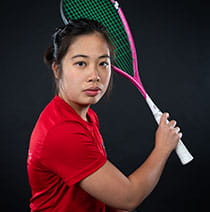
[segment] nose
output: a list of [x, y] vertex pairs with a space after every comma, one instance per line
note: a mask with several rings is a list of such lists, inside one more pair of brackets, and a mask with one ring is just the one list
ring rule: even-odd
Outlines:
[[99, 82], [100, 81], [100, 77], [97, 69], [96, 68], [92, 68], [90, 71], [89, 77], [88, 78], [88, 82]]

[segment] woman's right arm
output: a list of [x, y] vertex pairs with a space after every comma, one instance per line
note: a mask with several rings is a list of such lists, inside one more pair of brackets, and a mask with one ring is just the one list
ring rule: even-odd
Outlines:
[[154, 188], [158, 182], [164, 168], [166, 162], [170, 154], [175, 148], [181, 135], [179, 132], [179, 128], [175, 127], [176, 123], [175, 121], [167, 122], [168, 115], [164, 113], [161, 118], [159, 126], [156, 132], [155, 146], [153, 150], [149, 156], [144, 163], [129, 176], [127, 177], [118, 170], [112, 163], [108, 161], [100, 168], [98, 170], [81, 181], [80, 184], [81, 188], [97, 199], [114, 208], [123, 210], [130, 211], [136, 208], [151, 192]]

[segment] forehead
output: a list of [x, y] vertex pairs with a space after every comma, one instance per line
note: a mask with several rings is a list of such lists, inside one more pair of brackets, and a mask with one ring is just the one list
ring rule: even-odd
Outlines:
[[104, 53], [108, 54], [110, 50], [109, 51], [109, 46], [106, 40], [103, 36], [103, 35], [97, 32], [94, 33], [85, 35], [80, 35], [74, 38], [68, 49], [67, 55], [68, 54], [83, 53], [90, 54], [104, 54]]

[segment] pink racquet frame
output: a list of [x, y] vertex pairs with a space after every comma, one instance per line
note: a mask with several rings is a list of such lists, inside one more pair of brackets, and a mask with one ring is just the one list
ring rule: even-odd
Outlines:
[[[113, 66], [114, 71], [125, 77], [131, 81], [134, 85], [140, 92], [146, 101], [148, 105], [151, 110], [154, 117], [158, 124], [159, 124], [160, 118], [162, 114], [162, 113], [159, 109], [154, 103], [149, 96], [145, 90], [140, 79], [138, 68], [138, 66], [136, 50], [133, 37], [126, 19], [124, 14], [117, 1], [111, 0], [110, 0], [114, 5], [117, 10], [120, 17], [123, 23], [125, 29], [127, 33], [132, 53], [133, 61], [134, 76], [131, 76], [125, 72], [115, 66]], [[181, 140], [179, 140], [178, 144], [175, 150], [182, 164], [186, 164], [193, 160], [193, 157], [187, 149]]]

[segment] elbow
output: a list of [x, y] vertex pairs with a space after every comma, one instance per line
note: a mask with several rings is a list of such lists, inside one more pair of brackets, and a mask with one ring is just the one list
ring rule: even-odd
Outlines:
[[135, 207], [132, 205], [128, 205], [123, 207], [118, 208], [117, 212], [118, 212], [118, 210], [121, 212], [130, 212], [134, 211], [137, 207], [136, 205]]
[[138, 203], [133, 201], [129, 201], [129, 203], [128, 201], [123, 209], [124, 210], [130, 212], [135, 210], [141, 203]]
[[133, 211], [140, 205], [143, 200], [141, 201], [137, 201], [134, 197], [133, 199], [130, 195], [129, 198], [124, 196], [124, 198], [118, 198], [118, 201], [116, 202], [109, 203], [107, 202], [106, 204], [113, 208], [119, 209], [116, 211], [118, 212], [131, 212]]
[[134, 210], [143, 202], [146, 197], [145, 195], [131, 195], [131, 194], [126, 197], [128, 198], [125, 198], [123, 210], [129, 211], [129, 212]]
[[124, 200], [118, 208], [124, 212], [124, 211], [129, 212], [131, 212], [135, 210], [143, 201], [143, 199], [138, 201], [135, 200], [135, 198], [131, 199], [133, 198], [129, 198], [125, 200]]

